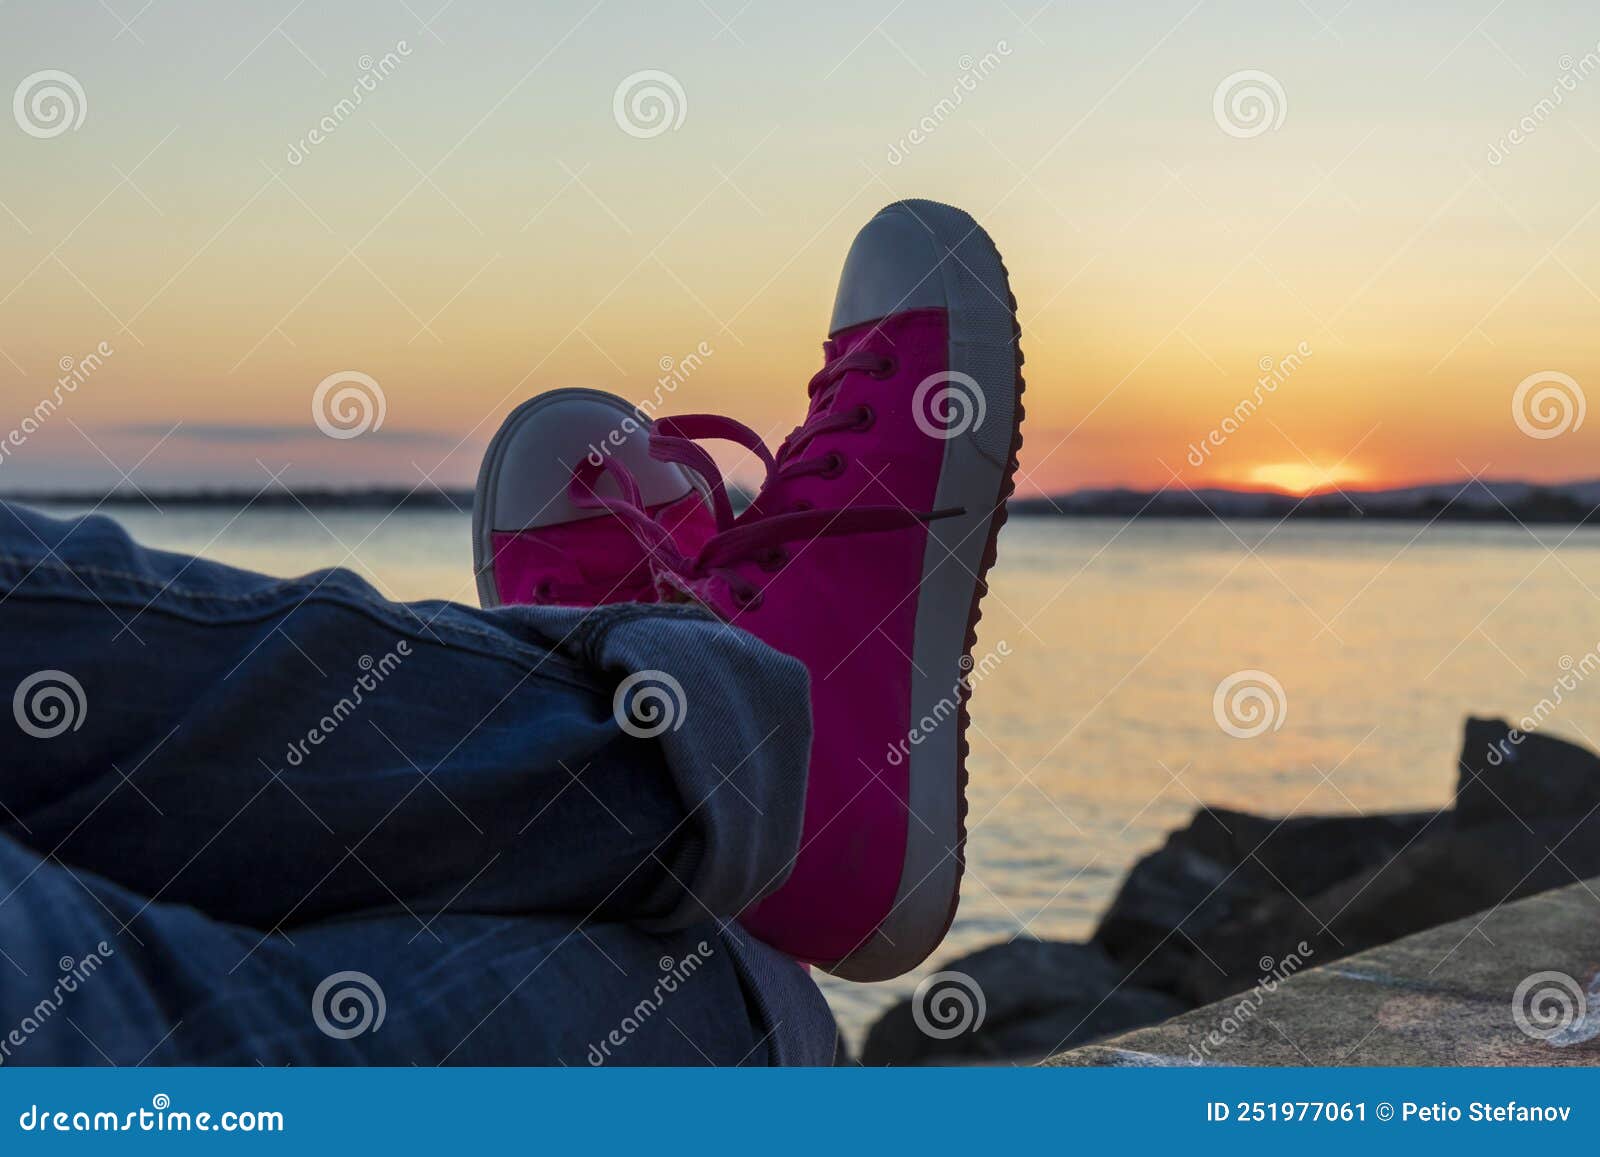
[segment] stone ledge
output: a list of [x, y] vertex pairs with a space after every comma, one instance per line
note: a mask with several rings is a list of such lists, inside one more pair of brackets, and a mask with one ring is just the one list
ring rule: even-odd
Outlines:
[[[1045, 1064], [1069, 1066], [1265, 1065], [1572, 1066], [1600, 1064], [1600, 878], [1543, 893], [1294, 975], [1269, 992], [1257, 990], [1194, 1010], [1163, 1023], [1053, 1056]], [[1530, 1036], [1513, 1019], [1513, 995], [1527, 978], [1539, 972], [1564, 973], [1586, 992], [1587, 1014], [1547, 1041]]]

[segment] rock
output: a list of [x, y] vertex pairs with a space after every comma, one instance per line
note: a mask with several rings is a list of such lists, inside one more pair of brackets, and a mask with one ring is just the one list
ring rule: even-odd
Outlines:
[[[942, 1038], [918, 1026], [912, 1001], [891, 1008], [869, 1032], [862, 1061], [872, 1065], [1029, 1060], [1248, 991], [1269, 976], [1273, 981], [1465, 917], [1492, 912], [1507, 902], [1600, 874], [1600, 755], [1552, 736], [1514, 731], [1503, 721], [1472, 718], [1466, 723], [1454, 808], [1432, 813], [1275, 819], [1208, 807], [1132, 868], [1088, 945], [1021, 941], [989, 947], [948, 966], [971, 978], [987, 1007], [981, 1027]], [[938, 989], [923, 996], [933, 1030], [941, 1026]]]
[[[946, 965], [945, 972], [964, 975], [919, 991], [919, 995], [890, 1008], [870, 1029], [860, 1058], [866, 1066], [1017, 1061], [1032, 1062], [1062, 1048], [1166, 1019], [1188, 1007], [1171, 996], [1121, 984], [1125, 972], [1094, 945], [1019, 940], [988, 947]], [[975, 1008], [984, 1008], [981, 1024], [942, 1039], [918, 1026], [914, 1009], [920, 999], [926, 1023], [938, 1033], [975, 1020]]]
[[[1260, 1066], [1341, 1065], [1380, 1066], [1593, 1066], [1600, 1061], [1595, 985], [1588, 984], [1587, 1010], [1578, 992], [1590, 979], [1600, 954], [1600, 906], [1593, 882], [1575, 883], [1382, 946], [1324, 969], [1310, 969], [1269, 992], [1251, 993], [1052, 1059], [1056, 1064], [1136, 1066], [1191, 1064]], [[1520, 1004], [1512, 994], [1531, 976]]]
[[1223, 998], [1252, 985], [1261, 977], [1261, 957], [1281, 959], [1303, 940], [1311, 949], [1306, 963], [1319, 966], [1453, 920], [1494, 909], [1503, 903], [1600, 874], [1600, 811], [1585, 818], [1539, 819], [1527, 825], [1508, 816], [1504, 822], [1472, 827], [1443, 826], [1422, 836], [1388, 862], [1313, 894], [1271, 897], [1235, 918], [1207, 929], [1196, 937], [1196, 960], [1178, 985], [1178, 994], [1200, 1003]]
[[[1424, 828], [1450, 824], [1428, 813], [1347, 817], [1301, 817], [1281, 820], [1208, 807], [1197, 812], [1188, 827], [1172, 833], [1162, 848], [1144, 857], [1132, 869], [1092, 937], [1139, 985], [1192, 999], [1189, 979], [1197, 966], [1209, 967], [1196, 945], [1213, 928], [1246, 919], [1264, 905], [1277, 912], [1272, 901], [1313, 894], [1389, 860]], [[1247, 973], [1222, 982], [1238, 984], [1237, 992], [1254, 984], [1261, 970], [1252, 966]]]
[[1513, 819], [1533, 825], [1538, 819], [1569, 817], [1572, 823], [1600, 807], [1600, 756], [1576, 744], [1542, 734], [1513, 731], [1504, 721], [1469, 718], [1459, 762], [1458, 791], [1455, 806], [1457, 822], [1465, 826], [1502, 823]]

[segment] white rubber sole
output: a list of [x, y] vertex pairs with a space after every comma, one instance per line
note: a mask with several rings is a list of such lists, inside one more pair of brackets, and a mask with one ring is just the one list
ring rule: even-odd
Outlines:
[[[965, 688], [979, 601], [1012, 484], [1020, 422], [1021, 362], [1015, 306], [996, 245], [966, 212], [933, 201], [898, 202], [879, 214], [903, 214], [930, 238], [940, 257], [928, 282], [936, 282], [949, 316], [950, 389], [970, 392], [974, 383], [982, 406], [982, 420], [946, 441], [935, 508], [964, 508], [966, 514], [930, 523], [916, 612], [911, 721], [943, 720], [910, 748], [908, 842], [894, 906], [873, 937], [826, 970], [845, 979], [865, 981], [888, 979], [912, 970], [938, 948], [953, 918], [963, 866]], [[892, 312], [929, 304], [931, 285], [925, 281]], [[843, 316], [835, 310], [834, 331], [878, 318]], [[847, 303], [841, 290], [841, 305], [872, 311], [867, 301]]]

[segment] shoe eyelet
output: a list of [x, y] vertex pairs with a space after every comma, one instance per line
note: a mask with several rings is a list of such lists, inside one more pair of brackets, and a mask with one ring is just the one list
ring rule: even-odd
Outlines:
[[781, 547], [775, 547], [763, 553], [757, 561], [759, 566], [764, 570], [770, 573], [779, 571], [790, 559], [789, 551]]
[[791, 506], [790, 511], [796, 513], [810, 511], [815, 509], [815, 504], [808, 500], [798, 500]]
[[765, 598], [760, 591], [750, 592], [733, 592], [732, 598], [737, 608], [742, 611], [752, 611], [759, 610]]
[[829, 454], [824, 468], [819, 471], [819, 476], [828, 479], [835, 479], [842, 475], [846, 466], [845, 458], [835, 450]]
[[869, 405], [863, 404], [858, 407], [858, 418], [856, 424], [850, 428], [855, 431], [865, 431], [871, 428], [875, 421], [875, 410]]
[[868, 372], [869, 376], [877, 380], [883, 380], [892, 376], [898, 370], [898, 359], [892, 355], [886, 355], [881, 359], [879, 367]]
[[533, 600], [536, 602], [547, 602], [551, 601], [553, 593], [551, 585], [548, 581], [542, 581], [536, 585], [533, 594]]

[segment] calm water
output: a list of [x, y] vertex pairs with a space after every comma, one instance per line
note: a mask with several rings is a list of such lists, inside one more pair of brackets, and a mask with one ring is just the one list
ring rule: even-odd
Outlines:
[[[1600, 645], [1600, 531], [1506, 527], [1079, 521], [1027, 519], [1006, 527], [977, 650], [998, 658], [974, 696], [969, 870], [956, 926], [931, 968], [982, 945], [1011, 937], [1072, 938], [1086, 936], [1129, 864], [1188, 818], [1198, 801], [1282, 815], [1442, 807], [1452, 794], [1460, 726], [1468, 713], [1520, 717], [1549, 695], [1569, 664]], [[452, 514], [323, 514], [201, 510], [117, 515], [147, 542], [285, 576], [336, 564], [354, 568], [392, 597], [474, 600], [467, 516]], [[1284, 688], [1280, 726], [1248, 739], [1225, 733], [1212, 712], [1218, 682], [1241, 670], [1267, 671]], [[879, 1009], [911, 990], [914, 976], [892, 984], [861, 986], [821, 978], [841, 1020], [857, 1039]], [[1581, 740], [1600, 735], [1600, 685], [1571, 689], [1547, 730]]]

